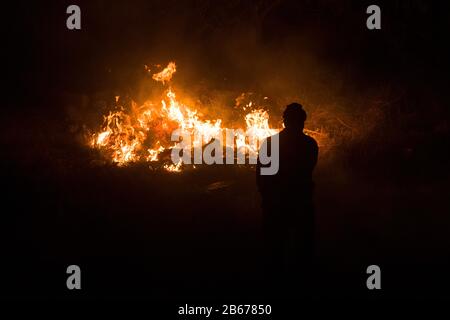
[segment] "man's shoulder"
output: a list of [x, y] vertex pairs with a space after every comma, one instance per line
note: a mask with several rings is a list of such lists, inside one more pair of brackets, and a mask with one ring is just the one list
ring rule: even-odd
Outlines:
[[317, 148], [318, 146], [317, 141], [312, 137], [306, 134], [303, 134], [303, 138], [306, 143], [307, 144], [312, 147]]

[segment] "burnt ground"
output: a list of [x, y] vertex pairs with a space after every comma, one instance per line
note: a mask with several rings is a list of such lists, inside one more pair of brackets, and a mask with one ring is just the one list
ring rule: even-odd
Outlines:
[[[271, 292], [262, 270], [261, 213], [253, 169], [247, 167], [229, 166], [207, 167], [179, 174], [152, 171], [142, 164], [123, 168], [92, 164], [93, 153], [73, 140], [63, 129], [66, 125], [35, 115], [27, 118], [9, 118], [14, 126], [3, 126], [4, 148], [2, 159], [3, 184], [2, 237], [3, 250], [1, 295], [5, 297], [60, 298], [144, 298], [186, 301], [190, 299], [265, 299]], [[316, 232], [317, 254], [314, 296], [318, 298], [442, 298], [448, 296], [449, 199], [447, 180], [430, 168], [425, 178], [411, 173], [416, 167], [403, 162], [399, 168], [391, 157], [388, 165], [379, 158], [361, 159], [344, 157], [347, 151], [329, 150], [322, 154], [315, 172], [316, 190]], [[82, 291], [70, 292], [65, 288], [66, 267], [72, 263], [82, 267]], [[382, 291], [374, 292], [366, 289], [366, 266], [378, 264], [382, 271]], [[296, 298], [296, 290], [284, 289], [288, 298]]]

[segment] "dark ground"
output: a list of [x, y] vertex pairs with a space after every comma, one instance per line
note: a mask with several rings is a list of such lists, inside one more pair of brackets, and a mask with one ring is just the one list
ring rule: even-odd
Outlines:
[[[262, 273], [261, 216], [253, 169], [246, 167], [207, 167], [180, 174], [157, 172], [138, 166], [124, 168], [88, 166], [89, 153], [73, 144], [70, 148], [57, 138], [50, 139], [26, 136], [26, 130], [15, 134], [22, 147], [9, 145], [2, 163], [7, 184], [3, 192], [4, 200], [2, 242], [6, 249], [2, 263], [3, 275], [2, 295], [12, 297], [92, 298], [99, 297], [141, 297], [159, 299], [184, 299], [265, 298], [270, 290]], [[408, 180], [404, 177], [381, 175], [386, 166], [380, 168], [375, 165], [362, 171], [336, 157], [337, 151], [329, 151], [320, 160], [315, 174], [317, 218], [316, 235], [318, 259], [316, 269], [316, 297], [340, 298], [348, 296], [355, 298], [402, 297], [448, 297], [449, 202], [449, 192], [446, 180]], [[71, 264], [81, 265], [83, 289], [80, 294], [65, 289], [65, 268]], [[372, 264], [380, 265], [382, 272], [382, 292], [367, 291], [365, 269]], [[26, 157], [41, 145], [37, 141], [44, 142], [42, 148], [54, 147], [49, 158]], [[231, 183], [223, 188], [208, 190], [208, 186], [219, 181]], [[288, 291], [287, 296], [293, 299], [297, 293]], [[59, 152], [60, 163], [53, 161]], [[53, 129], [39, 130], [46, 137], [45, 131]]]
[[[235, 56], [235, 48], [222, 48], [243, 26], [265, 10], [253, 11], [251, 2], [227, 1], [215, 6], [203, 2], [137, 1], [133, 9], [125, 10], [119, 2], [111, 6], [101, 1], [81, 2], [80, 6], [86, 9], [86, 32], [67, 35], [64, 25], [65, 4], [50, 1], [48, 6], [19, 1], [4, 15], [8, 25], [5, 78], [12, 85], [3, 96], [1, 137], [2, 211], [1, 234], [2, 250], [0, 295], [4, 298], [71, 298], [142, 297], [158, 299], [238, 299], [264, 298], [269, 290], [262, 274], [261, 215], [253, 170], [241, 167], [211, 167], [176, 175], [154, 172], [140, 166], [121, 168], [91, 165], [93, 154], [79, 143], [69, 129], [73, 122], [64, 108], [73, 97], [93, 97], [99, 92], [112, 97], [118, 92], [125, 92], [137, 82], [133, 73], [149, 55], [158, 62], [173, 58], [179, 61], [202, 61], [190, 65], [191, 78], [196, 69], [214, 84], [214, 76], [229, 69], [229, 79], [246, 90], [251, 88], [259, 67], [282, 78], [289, 69], [296, 71], [290, 78], [302, 93], [316, 79], [291, 66], [271, 69], [262, 59], [248, 65]], [[390, 86], [401, 91], [401, 97], [385, 108], [387, 122], [379, 125], [375, 133], [356, 143], [349, 141], [321, 156], [316, 172], [317, 241], [316, 297], [343, 298], [448, 298], [450, 229], [448, 93], [448, 22], [446, 5], [414, 1], [390, 1], [382, 4], [385, 29], [376, 35], [364, 29], [365, 2], [344, 1], [342, 5], [329, 1], [280, 1], [261, 18], [261, 40], [267, 48], [289, 49], [292, 41], [292, 59], [296, 61], [296, 42], [303, 37], [312, 41], [309, 53], [325, 64], [335, 66], [338, 75], [344, 74], [342, 91], [350, 96], [355, 92], [369, 95], [373, 87]], [[161, 34], [180, 31], [163, 23], [172, 13], [182, 17], [182, 46], [190, 45], [185, 56], [180, 53], [177, 37], [164, 40]], [[82, 291], [70, 293], [66, 288], [66, 266], [77, 263], [82, 269]], [[378, 264], [382, 271], [382, 291], [366, 290], [366, 266]], [[307, 95], [310, 104], [327, 104], [320, 99], [327, 95], [319, 90], [317, 95]], [[219, 181], [230, 182], [229, 186], [208, 191], [208, 186]], [[255, 48], [241, 49], [244, 62], [252, 61], [244, 55]], [[333, 77], [325, 86], [335, 86]], [[230, 39], [223, 38], [231, 28]], [[295, 290], [285, 295], [296, 297]], [[108, 74], [108, 66], [117, 66]]]

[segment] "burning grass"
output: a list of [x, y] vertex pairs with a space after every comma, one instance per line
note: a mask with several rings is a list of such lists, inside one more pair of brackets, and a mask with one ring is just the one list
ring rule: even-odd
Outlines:
[[[263, 139], [278, 132], [282, 128], [281, 126], [274, 128], [269, 125], [269, 111], [254, 101], [246, 101], [244, 93], [237, 98], [235, 108], [241, 120], [230, 123], [225, 123], [224, 117], [212, 119], [197, 109], [186, 104], [180, 100], [171, 84], [171, 80], [176, 70], [175, 62], [170, 62], [166, 68], [152, 75], [152, 79], [164, 86], [164, 93], [159, 102], [148, 100], [139, 106], [133, 99], [126, 107], [121, 102], [120, 97], [116, 97], [116, 106], [104, 118], [103, 124], [99, 130], [89, 135], [88, 142], [91, 147], [100, 151], [103, 156], [110, 161], [120, 166], [138, 162], [149, 162], [153, 168], [162, 168], [171, 172], [180, 172], [184, 166], [181, 162], [173, 164], [170, 160], [170, 151], [178, 144], [171, 141], [171, 133], [180, 128], [182, 134], [192, 136], [192, 148], [202, 148], [213, 140], [220, 141], [222, 148], [229, 148], [240, 150], [249, 156], [256, 155], [258, 151], [258, 147]], [[321, 146], [329, 142], [327, 133], [322, 130], [311, 130], [305, 129], [306, 133], [314, 137]], [[224, 141], [223, 136], [227, 129], [234, 129], [234, 141]], [[248, 136], [256, 137], [257, 143], [249, 142]], [[151, 70], [146, 66], [147, 72]]]

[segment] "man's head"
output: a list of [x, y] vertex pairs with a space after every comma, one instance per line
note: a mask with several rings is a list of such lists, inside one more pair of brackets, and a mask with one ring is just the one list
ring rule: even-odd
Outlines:
[[304, 127], [304, 123], [306, 119], [306, 113], [303, 109], [302, 105], [298, 103], [290, 103], [286, 108], [283, 114], [283, 116], [284, 126], [288, 129], [295, 129], [302, 130]]

